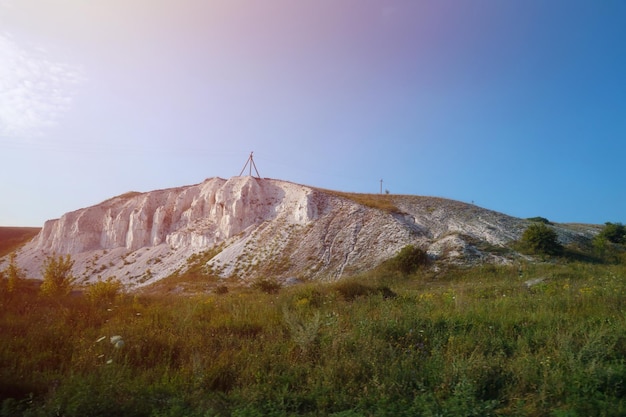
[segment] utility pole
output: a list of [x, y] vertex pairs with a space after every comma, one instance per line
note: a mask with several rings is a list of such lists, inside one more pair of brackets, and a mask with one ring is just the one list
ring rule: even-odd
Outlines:
[[380, 194], [384, 193], [383, 192], [383, 179], [380, 179]]
[[257, 178], [260, 178], [260, 176], [255, 163], [254, 164], [253, 156], [253, 152], [251, 152], [249, 157], [241, 171], [239, 175], [241, 177], [247, 166], [248, 167], [249, 165], [249, 176], [252, 176], [252, 170], [253, 166], [256, 173]]

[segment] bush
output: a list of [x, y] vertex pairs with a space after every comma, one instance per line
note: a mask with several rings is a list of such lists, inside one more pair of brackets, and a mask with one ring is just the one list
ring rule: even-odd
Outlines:
[[417, 271], [420, 267], [428, 265], [429, 261], [428, 254], [423, 250], [412, 245], [404, 246], [395, 257], [389, 260], [388, 265], [394, 270], [407, 275], [411, 274]]
[[20, 285], [24, 277], [24, 273], [17, 265], [16, 260], [16, 256], [15, 252], [11, 252], [9, 259], [9, 264], [4, 272], [6, 276], [7, 280], [7, 291], [12, 292], [16, 290]]
[[104, 281], [100, 280], [94, 284], [90, 285], [87, 290], [87, 296], [91, 301], [95, 303], [104, 302], [113, 302], [118, 295], [123, 289], [122, 283], [114, 277], [109, 277]]
[[225, 285], [218, 285], [215, 289], [214, 293], [221, 295], [227, 294], [229, 291], [228, 287]]
[[69, 254], [64, 257], [60, 255], [58, 257], [54, 254], [47, 257], [43, 265], [43, 282], [41, 288], [42, 294], [50, 296], [57, 296], [68, 295], [71, 291], [75, 278], [72, 274], [72, 270], [74, 263]]
[[612, 243], [621, 244], [626, 244], [626, 226], [620, 223], [616, 223], [606, 222], [604, 227], [601, 231], [597, 236], [598, 239], [604, 239]]
[[593, 240], [593, 246], [597, 254], [606, 261], [611, 262], [621, 262], [624, 254], [624, 244], [626, 244], [626, 227], [620, 223], [613, 223], [607, 222], [601, 231]]
[[354, 280], [346, 279], [333, 284], [333, 288], [341, 295], [344, 300], [351, 301], [362, 296], [368, 296], [375, 293], [375, 289], [371, 287], [358, 282]]
[[381, 294], [385, 299], [394, 298], [398, 295], [387, 286], [382, 285], [377, 287], [372, 287], [361, 283], [353, 279], [345, 279], [333, 284], [332, 288], [339, 293], [344, 300], [348, 301], [352, 301], [359, 297], [363, 297], [377, 294]]
[[266, 278], [261, 278], [252, 283], [252, 287], [268, 294], [273, 294], [278, 293], [281, 287], [281, 283], [274, 279]]
[[534, 254], [555, 255], [562, 253], [563, 247], [558, 241], [558, 237], [555, 231], [543, 223], [534, 222], [524, 232], [521, 238], [521, 242], [525, 249]]
[[307, 310], [301, 311], [290, 309], [284, 306], [283, 311], [283, 321], [290, 334], [292, 339], [302, 352], [306, 354], [314, 345], [319, 333], [321, 323], [319, 311], [314, 311], [307, 315]]

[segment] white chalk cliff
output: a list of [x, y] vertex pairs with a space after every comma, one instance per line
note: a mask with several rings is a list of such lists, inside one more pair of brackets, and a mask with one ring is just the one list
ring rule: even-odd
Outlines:
[[[188, 258], [194, 254], [211, 250], [216, 254], [207, 264], [224, 277], [236, 277], [245, 281], [268, 275], [278, 279], [293, 277], [333, 280], [349, 274], [369, 269], [392, 256], [408, 243], [427, 249], [433, 257], [467, 262], [503, 259], [484, 250], [485, 247], [499, 247], [519, 237], [529, 222], [469, 204], [438, 198], [411, 196], [384, 196], [398, 209], [386, 210], [357, 203], [358, 199], [284, 181], [247, 177], [211, 178], [197, 185], [140, 193], [127, 193], [90, 207], [67, 213], [59, 219], [47, 221], [39, 234], [18, 253], [18, 263], [32, 277], [39, 277], [43, 260], [50, 254], [70, 254], [75, 261], [74, 273], [83, 283], [114, 276], [132, 286], [141, 286], [154, 282], [188, 266]], [[584, 236], [587, 232], [556, 227], [564, 243]]]

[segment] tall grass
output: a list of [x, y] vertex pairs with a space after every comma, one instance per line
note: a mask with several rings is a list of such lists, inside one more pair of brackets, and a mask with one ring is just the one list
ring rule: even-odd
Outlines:
[[[408, 277], [386, 275], [382, 272], [360, 277], [358, 284], [309, 284], [281, 289], [277, 295], [251, 289], [188, 297], [123, 295], [107, 304], [92, 302], [88, 297], [42, 298], [22, 292], [2, 301], [0, 317], [0, 395], [2, 416], [254, 416], [258, 415], [415, 416], [617, 416], [626, 414], [626, 318], [623, 311], [626, 299], [625, 266], [571, 263], [563, 265], [525, 265], [521, 268], [488, 266], [435, 273], [422, 272]], [[120, 348], [109, 341], [116, 334], [125, 342]], [[530, 287], [523, 283], [532, 278], [544, 278]], [[387, 285], [395, 296], [380, 290]]]

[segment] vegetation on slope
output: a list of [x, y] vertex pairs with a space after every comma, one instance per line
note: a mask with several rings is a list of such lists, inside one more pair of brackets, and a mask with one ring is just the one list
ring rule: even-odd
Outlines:
[[375, 194], [353, 193], [328, 190], [324, 190], [324, 193], [353, 201], [364, 206], [392, 213], [401, 213], [401, 210], [394, 204], [392, 195]]
[[42, 297], [28, 285], [11, 294], [3, 293], [0, 306], [0, 399], [2, 416], [187, 416], [324, 415], [351, 416], [370, 415], [529, 416], [624, 415], [626, 411], [626, 317], [623, 313], [626, 296], [626, 266], [621, 264], [555, 263], [490, 266], [439, 271], [421, 268], [409, 276], [387, 266], [369, 274], [335, 284], [306, 284], [282, 289], [276, 294], [245, 288], [222, 295], [204, 294], [191, 297], [126, 295], [98, 298], [84, 296]]
[[[578, 262], [565, 250], [560, 258], [543, 258], [549, 262], [501, 266], [487, 265], [462, 269], [450, 267], [428, 268], [429, 260], [418, 248], [408, 247], [370, 273], [330, 284], [309, 283], [283, 288], [270, 278], [249, 288], [214, 289], [184, 298], [167, 293], [125, 294], [119, 282], [111, 278], [88, 287], [83, 294], [60, 292], [53, 298], [32, 282], [19, 278], [19, 285], [9, 286], [10, 268], [0, 274], [0, 416], [260, 416], [323, 415], [346, 416], [388, 415], [393, 416], [617, 416], [626, 415], [626, 314], [626, 267], [623, 244], [608, 240], [611, 233], [600, 234], [598, 240], [611, 247], [610, 257], [593, 256], [594, 262]], [[191, 258], [187, 270], [198, 284], [202, 279], [217, 280], [204, 265], [215, 254], [207, 252]], [[48, 261], [66, 265], [72, 259], [51, 256]], [[172, 283], [179, 285], [185, 276], [182, 272]]]
[[553, 255], [557, 255], [563, 253], [563, 246], [559, 243], [557, 233], [543, 222], [534, 222], [524, 232], [521, 238], [521, 244], [530, 254]]

